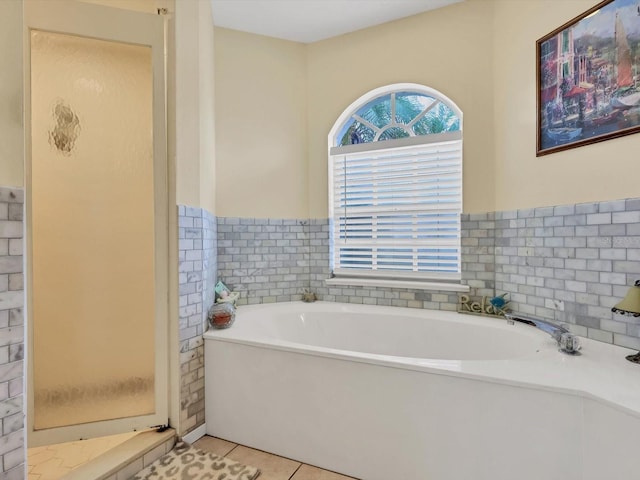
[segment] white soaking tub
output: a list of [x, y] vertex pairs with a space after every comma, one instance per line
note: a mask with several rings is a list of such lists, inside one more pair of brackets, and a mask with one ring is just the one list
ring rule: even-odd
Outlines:
[[561, 354], [548, 334], [524, 324], [509, 325], [505, 320], [438, 311], [318, 302], [311, 304], [292, 302], [239, 307], [234, 325], [227, 330], [210, 330], [205, 333], [206, 433], [364, 480], [542, 480], [590, 480], [638, 478], [640, 463], [636, 440], [640, 430], [640, 368], [624, 358], [631, 350], [585, 339], [581, 356]]

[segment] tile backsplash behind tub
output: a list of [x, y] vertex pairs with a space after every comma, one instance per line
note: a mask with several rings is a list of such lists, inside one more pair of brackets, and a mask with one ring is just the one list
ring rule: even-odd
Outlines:
[[[576, 334], [640, 350], [640, 323], [637, 318], [612, 314], [611, 308], [640, 276], [640, 199], [624, 200], [461, 215], [462, 282], [471, 287], [471, 296], [481, 296], [508, 293], [514, 310], [567, 324]], [[434, 309], [455, 310], [458, 302], [457, 293], [374, 287], [327, 286], [324, 281], [330, 274], [329, 220], [256, 219], [219, 217], [218, 222], [218, 277], [241, 294], [240, 304], [247, 304], [299, 300], [305, 288], [315, 292], [320, 300]]]
[[497, 212], [495, 216], [495, 238], [496, 290], [509, 292], [515, 308], [519, 311], [570, 325], [572, 331], [583, 336], [640, 350], [640, 323], [637, 318], [611, 313], [611, 307], [621, 299], [640, 276], [640, 199], [623, 200]]
[[218, 217], [218, 277], [230, 288], [240, 293], [238, 305], [280, 302], [299, 300], [304, 290], [309, 287], [310, 260], [309, 231], [309, 221], [292, 219], [262, 219], [227, 217]]

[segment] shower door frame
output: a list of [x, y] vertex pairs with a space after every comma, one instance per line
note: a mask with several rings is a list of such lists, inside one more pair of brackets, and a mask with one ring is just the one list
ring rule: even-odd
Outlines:
[[[67, 0], [24, 0], [24, 94], [26, 217], [26, 332], [28, 337], [26, 354], [27, 380], [27, 427], [29, 447], [51, 444], [145, 429], [149, 427], [168, 424], [169, 408], [169, 313], [173, 298], [170, 294], [170, 261], [174, 256], [170, 254], [170, 233], [174, 228], [169, 219], [169, 203], [175, 192], [169, 186], [169, 169], [167, 151], [166, 40], [166, 23], [163, 16]], [[155, 332], [155, 413], [38, 430], [34, 430], [34, 373], [32, 360], [34, 327], [30, 314], [33, 299], [32, 280], [32, 209], [31, 106], [31, 30], [45, 31], [114, 42], [151, 47], [153, 86], [153, 144], [154, 206]]]

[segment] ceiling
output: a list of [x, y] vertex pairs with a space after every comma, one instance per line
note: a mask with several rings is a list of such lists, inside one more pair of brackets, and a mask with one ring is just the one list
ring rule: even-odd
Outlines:
[[214, 22], [217, 26], [304, 43], [309, 43], [347, 33], [459, 2], [464, 0], [211, 0]]

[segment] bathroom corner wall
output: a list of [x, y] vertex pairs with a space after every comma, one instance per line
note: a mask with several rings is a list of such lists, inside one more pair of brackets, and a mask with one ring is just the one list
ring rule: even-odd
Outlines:
[[202, 230], [203, 252], [203, 264], [202, 268], [203, 272], [203, 322], [206, 322], [206, 315], [208, 310], [215, 301], [215, 286], [217, 282], [217, 244], [218, 240], [217, 225], [217, 218], [209, 212], [203, 209], [202, 212]]
[[23, 189], [0, 187], [0, 414], [1, 418], [0, 443], [0, 478], [9, 480], [14, 479], [23, 479], [25, 472], [24, 389], [23, 385], [24, 375], [24, 330], [23, 311], [24, 307], [23, 260], [24, 231], [23, 218], [24, 196]]
[[215, 183], [216, 205], [215, 213], [222, 217], [307, 219], [308, 214], [307, 148], [307, 45], [285, 40], [217, 27], [215, 31], [215, 130], [216, 174], [210, 183]]
[[217, 262], [217, 224], [215, 216], [201, 208], [178, 206], [179, 243], [179, 331], [180, 353], [180, 436], [186, 434], [204, 423], [204, 350], [202, 334], [206, 329], [206, 313], [214, 301], [214, 291], [216, 282]]
[[309, 224], [308, 220], [218, 217], [218, 276], [229, 288], [240, 293], [239, 305], [299, 300], [304, 289], [309, 287]]

